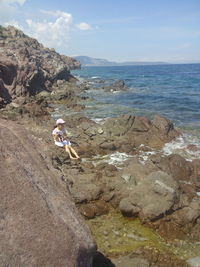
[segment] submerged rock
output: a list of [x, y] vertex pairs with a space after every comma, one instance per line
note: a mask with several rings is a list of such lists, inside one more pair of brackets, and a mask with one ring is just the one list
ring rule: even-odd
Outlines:
[[104, 86], [101, 88], [108, 92], [124, 91], [127, 91], [129, 88], [126, 86], [124, 81], [122, 80], [118, 80], [112, 84], [108, 86]]

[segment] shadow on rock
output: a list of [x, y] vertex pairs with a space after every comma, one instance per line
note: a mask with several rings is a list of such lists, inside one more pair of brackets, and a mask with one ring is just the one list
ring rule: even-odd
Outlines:
[[111, 262], [112, 261], [100, 252], [97, 252], [95, 256], [94, 257], [93, 262], [93, 266], [91, 267], [115, 267], [115, 265]]

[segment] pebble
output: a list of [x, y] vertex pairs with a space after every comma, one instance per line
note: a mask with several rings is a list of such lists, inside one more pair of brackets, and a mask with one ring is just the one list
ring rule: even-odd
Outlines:
[[103, 234], [106, 236], [108, 236], [109, 232], [105, 231], [103, 231]]
[[190, 265], [188, 266], [195, 267], [200, 267], [200, 257], [196, 257], [192, 258], [188, 260], [187, 259], [187, 263]]
[[113, 229], [113, 233], [117, 236], [120, 236], [120, 233], [118, 231], [114, 231]]
[[128, 234], [127, 237], [133, 239], [137, 241], [147, 241], [148, 239], [141, 237], [138, 236], [133, 234]]
[[100, 126], [97, 130], [97, 131], [99, 134], [103, 134], [104, 132], [104, 131]]

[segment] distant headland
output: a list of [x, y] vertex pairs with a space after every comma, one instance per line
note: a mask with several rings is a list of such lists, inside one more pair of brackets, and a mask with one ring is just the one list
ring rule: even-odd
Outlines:
[[132, 61], [120, 62], [110, 61], [106, 59], [94, 58], [87, 56], [75, 56], [74, 58], [80, 62], [83, 66], [123, 66], [140, 65], [155, 65], [166, 64], [170, 64], [166, 62], [157, 62], [139, 61]]

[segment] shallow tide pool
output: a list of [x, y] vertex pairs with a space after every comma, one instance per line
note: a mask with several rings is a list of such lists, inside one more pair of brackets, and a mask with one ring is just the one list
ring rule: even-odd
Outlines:
[[159, 252], [173, 253], [175, 257], [185, 260], [200, 256], [200, 242], [196, 242], [192, 243], [187, 241], [175, 239], [175, 240], [169, 242], [164, 239], [154, 230], [142, 224], [139, 219], [132, 219], [123, 217], [121, 214], [113, 210], [109, 214], [98, 217], [87, 221], [90, 228], [97, 243], [99, 250], [108, 255], [114, 255], [119, 254], [119, 255], [132, 253], [139, 248], [152, 248]]

